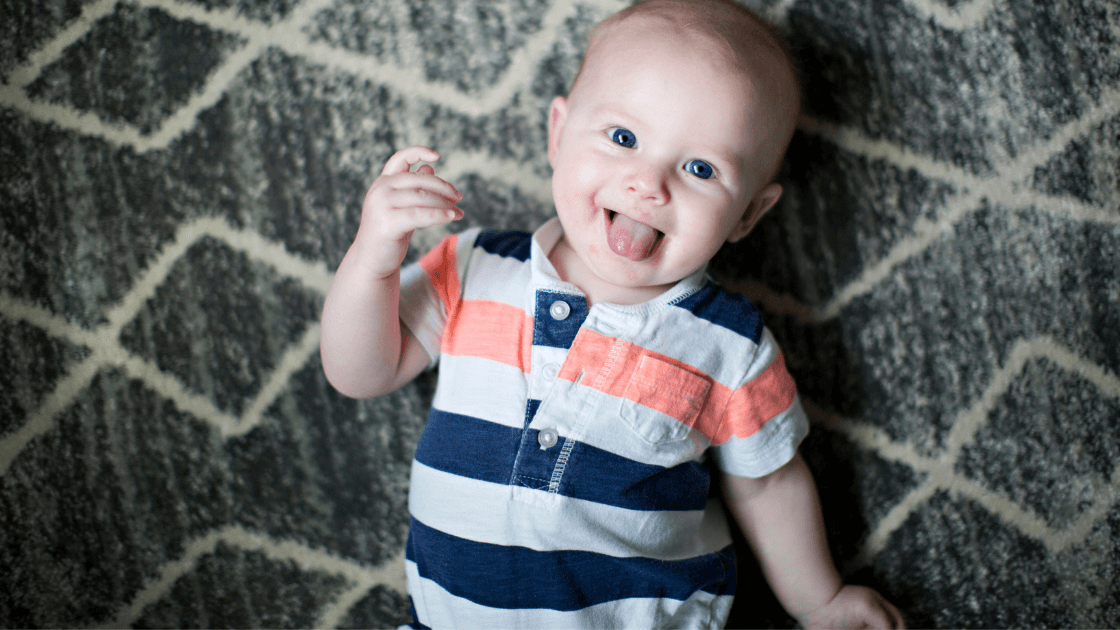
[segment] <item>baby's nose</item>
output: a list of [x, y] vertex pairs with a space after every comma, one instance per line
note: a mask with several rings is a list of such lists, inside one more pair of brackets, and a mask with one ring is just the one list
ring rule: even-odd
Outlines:
[[669, 193], [666, 174], [663, 169], [651, 164], [637, 163], [627, 174], [624, 180], [627, 192], [638, 196], [641, 200], [664, 204], [669, 198]]

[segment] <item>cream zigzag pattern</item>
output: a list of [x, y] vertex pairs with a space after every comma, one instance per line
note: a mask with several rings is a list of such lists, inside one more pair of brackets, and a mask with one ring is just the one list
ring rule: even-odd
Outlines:
[[403, 593], [405, 588], [404, 552], [374, 570], [337, 556], [286, 541], [277, 541], [269, 537], [237, 527], [228, 527], [211, 533], [188, 544], [183, 557], [162, 567], [160, 577], [143, 589], [126, 608], [122, 609], [106, 628], [128, 628], [140, 618], [148, 605], [155, 603], [171, 588], [179, 578], [193, 570], [198, 560], [206, 555], [214, 553], [220, 543], [246, 551], [262, 552], [269, 559], [294, 562], [303, 570], [337, 574], [346, 578], [350, 587], [324, 610], [313, 627], [330, 628], [338, 625], [352, 606], [377, 585], [387, 586]]
[[[418, 69], [397, 67], [311, 40], [303, 29], [332, 0], [308, 0], [279, 22], [270, 25], [241, 17], [233, 10], [204, 10], [197, 5], [169, 0], [140, 0], [136, 3], [243, 37], [247, 44], [226, 58], [194, 96], [149, 136], [128, 125], [109, 124], [90, 113], [29, 99], [25, 87], [114, 8], [119, 0], [98, 0], [11, 73], [7, 85], [0, 85], [0, 103], [30, 117], [141, 152], [162, 149], [192, 128], [199, 113], [215, 104], [240, 72], [271, 47], [375, 82], [388, 84], [408, 99], [434, 102], [473, 115], [492, 112], [508, 104], [552, 45], [554, 34], [578, 4], [577, 0], [558, 1], [544, 17], [540, 31], [528, 39], [499, 83], [477, 95], [465, 94], [449, 85], [429, 82]], [[91, 349], [88, 357], [69, 370], [18, 431], [0, 440], [0, 474], [4, 474], [30, 441], [54, 428], [54, 421], [104, 367], [117, 367], [228, 437], [244, 434], [260, 424], [262, 413], [284, 391], [288, 380], [318, 350], [318, 326], [313, 324], [284, 354], [278, 366], [243, 415], [234, 418], [150, 362], [131, 354], [119, 344], [119, 333], [168, 275], [173, 264], [200, 238], [212, 237], [299, 280], [305, 286], [324, 294], [332, 276], [324, 264], [306, 261], [254, 232], [209, 218], [184, 224], [118, 305], [107, 313], [107, 323], [89, 331], [39, 307], [0, 292], [0, 316], [37, 326], [48, 334]], [[904, 239], [821, 307], [812, 308], [753, 283], [739, 287], [774, 311], [817, 322], [834, 318], [851, 302], [891, 276], [897, 266], [922, 254], [986, 199], [1112, 226], [1120, 226], [1120, 215], [1109, 209], [1033, 191], [1026, 185], [1034, 168], [1120, 112], [1120, 90], [1107, 91], [1090, 111], [1019, 158], [1002, 164], [994, 177], [981, 177], [848, 128], [832, 127], [806, 117], [799, 125], [804, 132], [819, 135], [852, 153], [956, 185], [958, 191], [937, 220], [918, 220]], [[1093, 506], [1069, 527], [1057, 531], [1028, 510], [954, 472], [956, 459], [1029, 360], [1043, 357], [1091, 381], [1103, 395], [1120, 398], [1120, 379], [1050, 338], [1021, 339], [978, 400], [955, 420], [945, 452], [929, 459], [860, 420], [842, 419], [812, 408], [813, 417], [887, 459], [903, 462], [926, 477], [878, 523], [847, 570], [870, 562], [910, 514], [939, 489], [967, 496], [1055, 553], [1082, 539], [1120, 497], [1120, 467], [1112, 476], [1112, 484], [1099, 484]], [[400, 557], [374, 570], [293, 542], [276, 540], [238, 528], [226, 528], [190, 543], [183, 557], [162, 567], [160, 576], [117, 613], [113, 626], [122, 627], [140, 618], [145, 607], [159, 600], [199, 559], [222, 543], [345, 576], [352, 587], [322, 613], [317, 626], [332, 627], [376, 584], [403, 591], [403, 561]], [[482, 155], [460, 153], [447, 156], [441, 172], [451, 180], [471, 172], [511, 184], [548, 203], [551, 197], [549, 181], [516, 164]], [[911, 7], [947, 29], [962, 30], [979, 26], [993, 10], [995, 0], [974, 0], [949, 8], [937, 0], [906, 0]], [[785, 0], [770, 8], [768, 17], [780, 24], [793, 0]], [[418, 245], [439, 239], [441, 231], [417, 234]], [[622, 0], [604, 0], [603, 14], [622, 6]], [[425, 141], [414, 131], [409, 142]]]
[[889, 511], [869, 534], [863, 548], [846, 569], [850, 571], [867, 564], [884, 548], [890, 536], [914, 510], [940, 490], [972, 499], [1006, 522], [1015, 526], [1025, 534], [1042, 542], [1054, 554], [1084, 539], [1096, 522], [1105, 517], [1120, 495], [1120, 464], [1110, 473], [1111, 483], [1097, 480], [1093, 505], [1068, 527], [1060, 529], [1051, 528], [1042, 518], [954, 471], [958, 457], [986, 421], [1003, 393], [1008, 390], [1029, 361], [1043, 358], [1090, 381], [1104, 396], [1120, 398], [1120, 378], [1087, 361], [1046, 335], [1034, 338], [1019, 340], [1014, 346], [1006, 363], [996, 371], [986, 389], [972, 405], [955, 419], [944, 451], [936, 458], [922, 456], [908, 445], [893, 441], [876, 427], [857, 420], [841, 418], [809, 405], [810, 415], [824, 426], [839, 432], [888, 460], [904, 463], [925, 476], [925, 480]]

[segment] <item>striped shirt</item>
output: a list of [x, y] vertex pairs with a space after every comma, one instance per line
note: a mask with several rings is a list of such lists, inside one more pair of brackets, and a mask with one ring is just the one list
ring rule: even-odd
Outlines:
[[759, 477], [790, 461], [809, 426], [777, 345], [749, 300], [715, 286], [700, 270], [655, 300], [635, 306], [589, 303], [575, 287], [560, 280], [546, 255], [563, 233], [555, 218], [533, 234], [471, 230], [448, 238], [402, 275], [401, 318], [441, 370], [433, 404], [413, 462], [410, 497], [411, 528], [406, 551], [407, 578], [418, 625], [437, 627], [541, 628], [606, 627], [723, 627], [734, 595], [736, 571], [727, 522], [710, 479], [710, 465], [734, 475]]

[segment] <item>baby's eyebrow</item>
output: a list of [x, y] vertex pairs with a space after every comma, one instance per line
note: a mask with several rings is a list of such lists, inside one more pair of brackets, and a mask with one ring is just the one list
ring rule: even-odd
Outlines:
[[623, 119], [619, 122], [627, 122], [632, 124], [641, 121], [630, 113], [626, 107], [611, 103], [595, 105], [591, 111], [594, 116], [614, 118], [615, 119]]

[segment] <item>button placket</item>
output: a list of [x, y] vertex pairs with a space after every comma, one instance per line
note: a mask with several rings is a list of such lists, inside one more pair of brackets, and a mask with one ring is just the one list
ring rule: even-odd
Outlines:
[[[541, 289], [534, 293], [535, 302], [529, 392], [530, 399], [540, 401], [539, 406], [526, 424], [519, 451], [515, 459], [513, 483], [554, 494], [564, 466], [559, 459], [567, 460], [571, 449], [567, 414], [548, 413], [548, 409], [569, 407], [571, 402], [566, 400], [571, 388], [562, 386], [560, 377], [569, 351], [588, 314], [586, 299], [578, 294]], [[541, 410], [547, 411], [542, 417]]]

